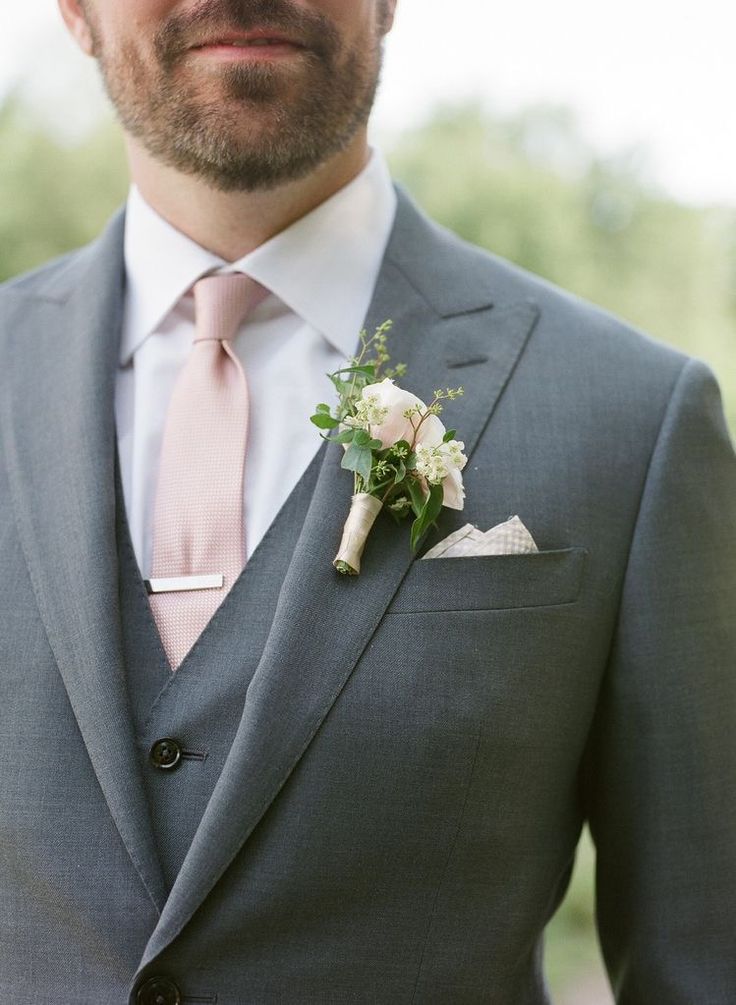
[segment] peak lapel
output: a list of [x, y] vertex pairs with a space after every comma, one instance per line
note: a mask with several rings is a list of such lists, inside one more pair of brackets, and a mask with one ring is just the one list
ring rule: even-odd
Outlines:
[[6, 291], [0, 304], [6, 361], [2, 399], [2, 431], [17, 522], [39, 609], [96, 775], [122, 839], [153, 903], [160, 909], [164, 899], [164, 885], [153, 842], [128, 707], [121, 651], [115, 523], [114, 463], [115, 459], [114, 388], [123, 295], [122, 220], [119, 216], [97, 243], [74, 257], [51, 278]]
[[[247, 694], [243, 717], [228, 759], [141, 964], [148, 965], [177, 936], [236, 855], [285, 782], [351, 675], [411, 562], [408, 522], [398, 526], [385, 513], [379, 516], [368, 543], [360, 577], [341, 577], [331, 568], [351, 499], [352, 477], [340, 467], [342, 448], [328, 444], [316, 488], [281, 594], [269, 638]], [[391, 338], [392, 360], [407, 362], [411, 379], [401, 382], [425, 400], [435, 388], [462, 383], [467, 389], [456, 424], [470, 452], [487, 422], [537, 319], [536, 307], [526, 304], [492, 311], [488, 289], [474, 287], [463, 295], [452, 282], [469, 283], [461, 262], [454, 265], [445, 239], [403, 200], [367, 322], [369, 329], [391, 317], [395, 324]], [[422, 291], [428, 274], [443, 273], [449, 299], [444, 311], [432, 305]]]

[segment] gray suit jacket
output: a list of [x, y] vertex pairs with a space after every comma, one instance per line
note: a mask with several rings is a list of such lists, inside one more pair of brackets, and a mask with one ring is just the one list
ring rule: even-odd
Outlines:
[[736, 464], [714, 381], [705, 366], [632, 332], [618, 321], [439, 230], [403, 197], [367, 324], [394, 318], [393, 356], [409, 363], [408, 387], [425, 397], [433, 388], [463, 384], [467, 394], [444, 413], [469, 452], [466, 512], [444, 511], [427, 547], [468, 520], [485, 529], [518, 512], [539, 544], [541, 555], [415, 561], [408, 549], [408, 528], [379, 517], [358, 579], [338, 578], [331, 566], [352, 487], [336, 447], [328, 448], [227, 762], [171, 891], [161, 878], [127, 705], [118, 611], [115, 519], [113, 390], [123, 291], [122, 221], [118, 218], [96, 244], [0, 289], [0, 999], [4, 1005], [116, 1005], [135, 1000], [142, 982], [163, 974], [160, 1002], [339, 1002], [537, 1005], [547, 1000], [540, 965], [541, 932], [565, 891], [582, 822], [588, 818], [598, 849], [598, 917], [603, 950], [622, 1005], [732, 1005], [736, 997]]

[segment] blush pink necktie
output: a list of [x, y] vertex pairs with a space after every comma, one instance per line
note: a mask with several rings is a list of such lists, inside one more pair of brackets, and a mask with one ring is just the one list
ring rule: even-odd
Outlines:
[[239, 273], [205, 277], [194, 284], [196, 330], [192, 350], [175, 384], [166, 420], [155, 501], [151, 579], [146, 582], [152, 611], [170, 666], [176, 671], [243, 570], [245, 559], [243, 508], [243, 479], [248, 426], [248, 390], [245, 374], [230, 344], [246, 315], [267, 295], [267, 291], [251, 278]]

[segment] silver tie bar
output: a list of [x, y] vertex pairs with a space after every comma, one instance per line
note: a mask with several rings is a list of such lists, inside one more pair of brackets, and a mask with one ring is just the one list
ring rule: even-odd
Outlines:
[[165, 578], [157, 578], [145, 580], [145, 586], [148, 594], [155, 594], [204, 590], [219, 589], [224, 586], [224, 574], [188, 576]]

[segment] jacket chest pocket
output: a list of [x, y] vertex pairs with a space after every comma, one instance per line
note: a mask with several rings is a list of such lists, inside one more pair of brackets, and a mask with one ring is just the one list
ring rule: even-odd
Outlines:
[[580, 603], [588, 552], [582, 547], [520, 555], [417, 560], [410, 569], [343, 694], [343, 708], [359, 722], [390, 722], [399, 737], [414, 727], [424, 749], [448, 753], [454, 736], [490, 735], [499, 762], [512, 763], [532, 746], [546, 755], [562, 742], [575, 744], [576, 723], [583, 718], [598, 684], [591, 633], [600, 634], [598, 622], [590, 616], [589, 603]]
[[587, 551], [579, 546], [568, 549], [538, 552], [533, 554], [430, 559], [415, 561], [387, 611], [388, 615], [431, 612], [476, 611], [555, 606], [573, 603], [580, 593]]

